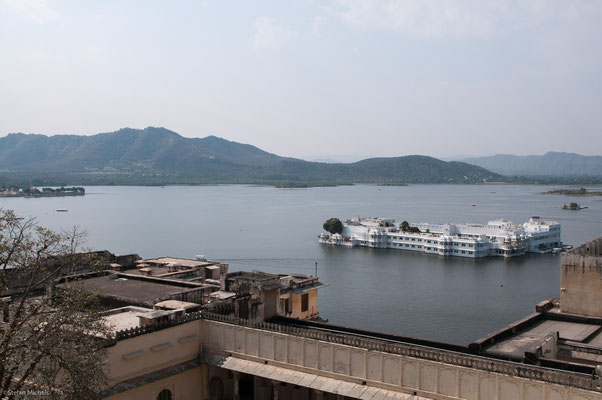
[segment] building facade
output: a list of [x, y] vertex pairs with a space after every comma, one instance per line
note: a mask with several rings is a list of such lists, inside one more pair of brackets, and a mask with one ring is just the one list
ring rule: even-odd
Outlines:
[[320, 243], [353, 247], [357, 246], [379, 248], [386, 248], [442, 255], [475, 258], [494, 256], [512, 257], [523, 255], [530, 252], [537, 253], [549, 252], [562, 246], [561, 237], [561, 225], [554, 221], [545, 221], [538, 217], [533, 217], [522, 225], [516, 225], [502, 219], [490, 221], [486, 224], [453, 224], [413, 223], [409, 225], [417, 232], [404, 231], [397, 227], [395, 220], [383, 218], [357, 218], [342, 221], [344, 230], [339, 234], [322, 233], [319, 237]]

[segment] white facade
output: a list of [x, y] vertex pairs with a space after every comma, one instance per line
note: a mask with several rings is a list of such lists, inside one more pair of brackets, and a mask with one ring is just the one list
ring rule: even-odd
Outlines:
[[342, 221], [343, 227], [341, 234], [322, 233], [318, 238], [321, 243], [354, 247], [358, 246], [378, 248], [387, 248], [436, 254], [474, 258], [490, 256], [500, 256], [509, 257], [522, 255], [528, 252], [542, 253], [549, 252], [562, 245], [560, 236], [561, 230], [560, 224], [554, 221], [544, 221], [534, 216], [522, 225], [515, 225], [502, 219], [490, 221], [486, 224], [453, 224], [413, 223], [409, 225], [421, 231], [414, 233], [401, 231], [394, 219], [378, 218], [362, 218], [358, 217]]

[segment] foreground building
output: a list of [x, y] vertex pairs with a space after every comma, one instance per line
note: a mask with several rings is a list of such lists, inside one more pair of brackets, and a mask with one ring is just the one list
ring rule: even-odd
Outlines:
[[[561, 301], [553, 299], [538, 304], [534, 314], [504, 329], [466, 346], [462, 346], [358, 330], [280, 316], [264, 321], [240, 318], [230, 309], [203, 310], [172, 317], [140, 309], [122, 311], [120, 327], [130, 324], [130, 328], [115, 331], [115, 340], [109, 348], [110, 385], [103, 394], [110, 399], [436, 399], [534, 399], [591, 400], [602, 398], [602, 391], [595, 367], [602, 350], [596, 339], [600, 333], [601, 320], [589, 315], [569, 314], [563, 311]], [[600, 271], [600, 239], [564, 254], [563, 271], [583, 261], [580, 273]], [[262, 287], [269, 291], [276, 282], [269, 277], [256, 274], [245, 278], [262, 282]], [[570, 285], [567, 280], [565, 291], [579, 290], [580, 284]], [[231, 286], [243, 278], [231, 277]], [[275, 295], [265, 299], [280, 300]]]
[[[539, 303], [534, 314], [467, 346], [463, 346], [341, 327], [311, 320], [286, 317], [286, 299], [292, 294], [302, 295], [321, 286], [316, 278], [268, 274], [258, 271], [230, 273], [221, 266], [219, 280], [206, 277], [195, 283], [205, 285], [182, 290], [184, 280], [160, 278], [135, 273], [128, 267], [114, 265], [107, 278], [117, 284], [122, 279], [145, 283], [144, 293], [154, 297], [152, 306], [128, 305], [113, 308], [106, 316], [106, 323], [113, 327], [113, 336], [107, 343], [107, 372], [109, 381], [101, 396], [110, 400], [129, 399], [185, 400], [190, 399], [337, 399], [477, 399], [592, 400], [602, 398], [601, 382], [596, 372], [602, 353], [600, 307], [593, 307], [594, 312], [572, 309], [580, 300], [578, 293], [585, 280], [592, 285], [598, 284], [602, 265], [600, 238], [563, 255], [563, 291], [573, 296], [563, 306], [563, 297]], [[93, 278], [87, 276], [66, 278], [57, 285], [79, 284]], [[108, 283], [103, 296], [124, 301], [123, 291], [112, 292]], [[171, 291], [159, 286], [152, 290], [152, 285], [171, 285]], [[201, 303], [189, 301], [200, 293]], [[138, 268], [150, 268], [148, 263], [138, 263]]]
[[355, 218], [342, 221], [343, 228], [342, 232], [333, 234], [323, 233], [319, 236], [319, 243], [353, 247], [386, 248], [442, 255], [476, 258], [491, 256], [513, 257], [531, 253], [546, 253], [562, 246], [560, 224], [554, 221], [545, 221], [535, 215], [522, 225], [516, 225], [502, 219], [490, 221], [486, 225], [478, 224], [453, 224], [413, 223], [408, 225], [417, 232], [403, 231], [397, 227], [394, 219], [378, 218]]

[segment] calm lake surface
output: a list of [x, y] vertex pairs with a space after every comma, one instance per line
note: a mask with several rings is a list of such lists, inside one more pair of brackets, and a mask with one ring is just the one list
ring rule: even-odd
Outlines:
[[[520, 224], [533, 215], [561, 222], [563, 243], [577, 245], [602, 235], [602, 197], [571, 198], [563, 196], [537, 194], [554, 188], [537, 186], [459, 185], [416, 185], [404, 187], [385, 187], [365, 185], [328, 188], [288, 189], [254, 186], [225, 185], [219, 186], [117, 187], [86, 187], [86, 196], [55, 198], [0, 198], [0, 207], [14, 209], [21, 217], [35, 216], [43, 226], [66, 229], [78, 224], [89, 233], [87, 247], [124, 254], [134, 252], [145, 258], [163, 256], [193, 257], [198, 254], [230, 264], [230, 271], [258, 269], [275, 273], [294, 272], [312, 274], [317, 261], [320, 279], [331, 285], [319, 292], [320, 315], [333, 323], [409, 336], [466, 344], [532, 312], [536, 302], [559, 295], [560, 255], [534, 255], [513, 259], [491, 258], [475, 260], [412, 253], [396, 250], [328, 247], [317, 243], [323, 221], [329, 217], [378, 216], [411, 221], [484, 223], [499, 216]], [[562, 203], [574, 201], [590, 208], [578, 211], [561, 210]], [[70, 210], [59, 213], [57, 209]]]

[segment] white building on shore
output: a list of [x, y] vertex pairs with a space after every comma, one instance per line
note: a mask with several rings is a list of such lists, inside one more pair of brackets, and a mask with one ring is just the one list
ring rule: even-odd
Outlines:
[[377, 248], [387, 248], [436, 254], [474, 258], [493, 256], [514, 257], [530, 252], [537, 253], [546, 253], [562, 246], [560, 224], [554, 221], [545, 221], [535, 215], [522, 225], [515, 225], [503, 219], [492, 220], [485, 224], [453, 224], [413, 223], [409, 225], [418, 232], [402, 231], [393, 219], [381, 218], [357, 218], [342, 220], [344, 230], [339, 234], [322, 233], [319, 237], [319, 243], [354, 247], [359, 246]]

